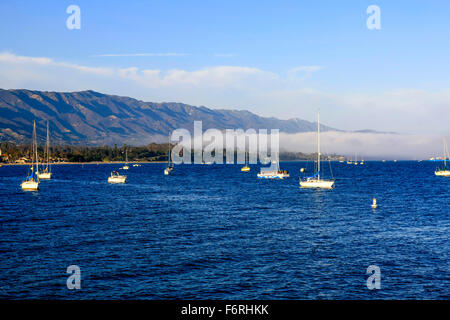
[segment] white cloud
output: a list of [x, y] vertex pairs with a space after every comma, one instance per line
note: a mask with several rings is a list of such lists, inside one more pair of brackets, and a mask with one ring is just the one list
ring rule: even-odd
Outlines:
[[188, 56], [188, 54], [184, 53], [123, 53], [119, 54], [102, 54], [92, 55], [92, 57], [171, 57]]
[[2, 63], [15, 64], [42, 65], [72, 69], [88, 73], [107, 75], [112, 75], [112, 71], [107, 68], [90, 67], [73, 64], [62, 62], [56, 62], [49, 58], [43, 57], [32, 57], [20, 56], [10, 53], [5, 52], [0, 54], [0, 62]]
[[323, 69], [323, 67], [321, 66], [300, 66], [290, 69], [288, 72], [288, 78], [291, 79], [295, 79], [297, 78], [301, 80], [306, 80], [311, 77], [313, 73]]

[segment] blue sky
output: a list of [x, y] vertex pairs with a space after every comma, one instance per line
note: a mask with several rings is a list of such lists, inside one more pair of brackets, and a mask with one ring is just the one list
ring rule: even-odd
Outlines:
[[[262, 115], [284, 118], [298, 117], [313, 120], [316, 109], [324, 109], [328, 124], [345, 129], [372, 129], [410, 133], [425, 132], [448, 134], [447, 122], [434, 118], [436, 113], [448, 115], [450, 64], [450, 22], [448, 18], [450, 2], [445, 1], [133, 1], [1, 1], [0, 6], [0, 53], [7, 53], [16, 57], [41, 57], [52, 59], [50, 64], [34, 66], [32, 60], [24, 62], [8, 57], [0, 61], [0, 88], [26, 87], [32, 89], [73, 91], [88, 88], [108, 93], [114, 93], [151, 101], [177, 101], [216, 108], [246, 109]], [[368, 30], [366, 26], [366, 8], [373, 3], [381, 8], [381, 30]], [[66, 29], [67, 8], [71, 3], [81, 7], [81, 30]], [[66, 65], [112, 70], [103, 74], [84, 74], [81, 68], [74, 70]], [[125, 56], [104, 56], [113, 54]]]

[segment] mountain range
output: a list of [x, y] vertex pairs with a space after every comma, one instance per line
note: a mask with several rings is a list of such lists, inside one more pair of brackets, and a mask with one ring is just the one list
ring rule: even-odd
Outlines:
[[[59, 144], [88, 145], [109, 145], [116, 144], [143, 145], [153, 142], [166, 141], [169, 133], [178, 128], [184, 128], [192, 132], [194, 120], [202, 120], [203, 130], [214, 128], [221, 130], [228, 129], [278, 129], [282, 132], [289, 133], [294, 133], [315, 131], [317, 127], [316, 123], [296, 118], [286, 120], [282, 120], [272, 117], [262, 117], [248, 111], [240, 110], [213, 109], [202, 106], [197, 107], [181, 103], [169, 102], [146, 102], [128, 97], [104, 94], [89, 90], [78, 92], [53, 92], [18, 89], [6, 90], [0, 88], [0, 141], [8, 141], [18, 143], [28, 143], [31, 137], [33, 119], [37, 121], [38, 137], [45, 137], [46, 124], [49, 120], [52, 142]], [[337, 130], [322, 124], [321, 130]]]

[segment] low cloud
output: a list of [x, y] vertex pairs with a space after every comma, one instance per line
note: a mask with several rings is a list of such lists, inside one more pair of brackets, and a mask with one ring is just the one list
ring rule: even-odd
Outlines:
[[[413, 135], [382, 133], [366, 133], [329, 131], [321, 133], [321, 152], [325, 154], [339, 154], [354, 158], [356, 154], [359, 159], [363, 158], [367, 160], [374, 159], [428, 159], [432, 157], [443, 155], [442, 140], [442, 136], [436, 135]], [[286, 151], [312, 153], [317, 151], [317, 134], [313, 132], [308, 133], [288, 134], [280, 133], [280, 149]]]

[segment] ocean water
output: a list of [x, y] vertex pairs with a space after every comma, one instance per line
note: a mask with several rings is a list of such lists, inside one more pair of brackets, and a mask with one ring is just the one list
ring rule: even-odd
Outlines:
[[[0, 168], [0, 298], [15, 299], [270, 299], [450, 299], [449, 235], [450, 227], [450, 178], [434, 176], [435, 162], [368, 162], [365, 166], [332, 163], [336, 184], [335, 190], [305, 190], [298, 187], [299, 168], [307, 166], [306, 162], [281, 162], [281, 168], [291, 171], [291, 178], [279, 181], [256, 179], [259, 166], [252, 165], [250, 173], [241, 173], [239, 165], [177, 165], [172, 176], [163, 176], [164, 164], [144, 164], [139, 168], [129, 167], [127, 185], [111, 185], [106, 182], [110, 171], [119, 168], [118, 164], [53, 165], [54, 180], [42, 181], [38, 192], [23, 192], [19, 186], [26, 174], [25, 166], [4, 166]], [[366, 285], [366, 270], [369, 265], [378, 265], [381, 271], [381, 290], [369, 290]], [[68, 265], [78, 265], [81, 270], [81, 290], [69, 290], [66, 286]], [[375, 211], [370, 208], [373, 196], [377, 198], [379, 207]]]

